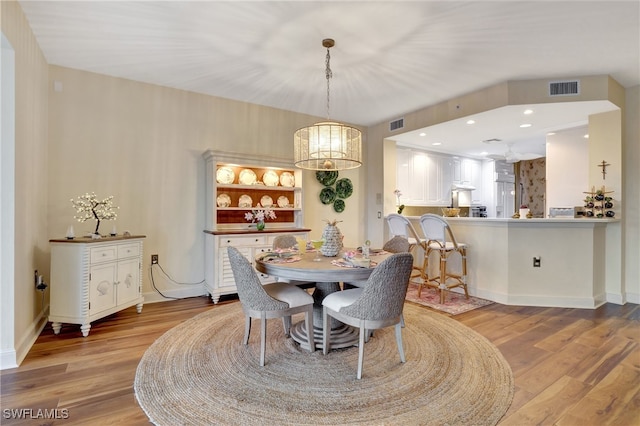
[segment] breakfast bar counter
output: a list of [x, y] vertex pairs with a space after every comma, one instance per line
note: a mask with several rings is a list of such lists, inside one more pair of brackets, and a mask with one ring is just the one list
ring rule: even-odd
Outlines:
[[[616, 219], [556, 218], [540, 218], [524, 219], [449, 217], [448, 221], [457, 240], [467, 244], [468, 286], [471, 294], [501, 303], [511, 305], [587, 308], [595, 308], [606, 302], [622, 303], [621, 274], [622, 269], [620, 248], [610, 242], [620, 238], [620, 221]], [[419, 217], [409, 217], [420, 235]], [[539, 259], [539, 266], [534, 266], [534, 259]]]

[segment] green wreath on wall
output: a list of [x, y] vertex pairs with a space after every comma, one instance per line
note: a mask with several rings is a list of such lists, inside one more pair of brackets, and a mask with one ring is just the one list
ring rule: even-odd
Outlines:
[[349, 178], [344, 178], [338, 179], [339, 173], [338, 171], [316, 171], [316, 178], [324, 187], [319, 194], [319, 198], [322, 204], [327, 205], [333, 204], [334, 212], [341, 213], [345, 210], [346, 204], [344, 200], [353, 194], [353, 184]]

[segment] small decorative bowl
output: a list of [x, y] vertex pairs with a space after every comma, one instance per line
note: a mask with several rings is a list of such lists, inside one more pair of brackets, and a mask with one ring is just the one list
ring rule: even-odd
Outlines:
[[456, 217], [459, 215], [460, 211], [460, 209], [458, 208], [442, 208], [442, 210], [443, 216], [448, 217]]

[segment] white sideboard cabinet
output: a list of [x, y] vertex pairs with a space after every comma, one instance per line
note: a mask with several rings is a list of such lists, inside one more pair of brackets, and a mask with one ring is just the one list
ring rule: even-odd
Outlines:
[[[301, 229], [288, 231], [282, 230], [277, 232], [269, 231], [257, 233], [247, 233], [209, 232], [205, 242], [206, 254], [207, 259], [214, 259], [205, 266], [206, 287], [214, 303], [218, 303], [221, 295], [238, 293], [230, 263], [228, 258], [227, 247], [232, 246], [236, 248], [253, 264], [255, 257], [259, 254], [272, 251], [273, 242], [277, 236], [285, 234], [308, 240], [308, 229]], [[257, 273], [262, 283], [274, 281], [274, 278], [258, 271]]]
[[140, 314], [143, 306], [142, 285], [142, 261], [144, 236], [133, 236], [129, 237], [108, 237], [94, 240], [86, 238], [50, 240], [51, 252], [51, 274], [50, 313], [49, 318], [55, 334], [59, 334], [63, 323], [79, 324], [84, 337], [88, 336], [92, 322], [134, 305]]
[[[264, 156], [257, 156], [208, 150], [203, 155], [206, 171], [205, 206], [205, 286], [215, 304], [222, 295], [237, 293], [237, 289], [227, 254], [227, 246], [234, 246], [252, 262], [259, 253], [271, 250], [275, 238], [280, 235], [288, 234], [308, 240], [310, 229], [303, 227], [303, 202], [302, 171], [294, 167], [290, 160]], [[248, 212], [265, 205], [270, 205], [276, 215], [276, 219], [267, 221], [264, 231], [258, 231], [255, 223], [246, 222], [245, 216]], [[274, 279], [258, 273], [262, 282]]]

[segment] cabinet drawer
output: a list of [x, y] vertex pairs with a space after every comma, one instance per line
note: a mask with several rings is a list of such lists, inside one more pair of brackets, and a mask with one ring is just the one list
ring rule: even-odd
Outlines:
[[252, 237], [245, 236], [241, 237], [229, 236], [221, 236], [219, 239], [219, 247], [226, 247], [231, 246], [238, 247], [249, 246], [262, 245], [266, 244], [266, 236], [250, 236]]
[[96, 263], [114, 260], [117, 259], [117, 246], [113, 245], [111, 246], [90, 248], [90, 255], [91, 263]]
[[134, 244], [130, 244], [118, 245], [118, 251], [117, 249], [119, 259], [138, 256], [140, 252], [140, 245], [135, 243]]

